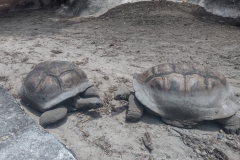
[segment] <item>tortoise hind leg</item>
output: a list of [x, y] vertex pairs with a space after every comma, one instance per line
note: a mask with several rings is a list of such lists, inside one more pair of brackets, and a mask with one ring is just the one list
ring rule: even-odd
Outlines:
[[167, 124], [178, 127], [183, 128], [197, 128], [195, 127], [201, 123], [201, 120], [200, 122], [198, 121], [182, 120], [173, 120], [166, 118], [161, 117], [162, 121]]
[[99, 96], [97, 92], [95, 90], [93, 86], [91, 87], [90, 87], [82, 93], [80, 93], [80, 97], [84, 98], [88, 98], [95, 97], [99, 98]]
[[63, 106], [65, 105], [60, 104], [59, 107], [58, 105], [56, 109], [55, 107], [55, 109], [44, 112], [40, 117], [39, 122], [41, 126], [46, 126], [57, 122], [63, 119], [67, 116], [67, 111], [68, 111], [67, 107]]
[[225, 132], [229, 134], [235, 134], [239, 135], [240, 133], [240, 111], [236, 112], [233, 116], [226, 118], [217, 120], [217, 122], [221, 124]]
[[143, 114], [143, 106], [137, 99], [134, 95], [134, 93], [132, 93], [129, 97], [129, 103], [127, 112], [126, 116], [126, 120], [131, 122], [135, 122], [140, 120]]

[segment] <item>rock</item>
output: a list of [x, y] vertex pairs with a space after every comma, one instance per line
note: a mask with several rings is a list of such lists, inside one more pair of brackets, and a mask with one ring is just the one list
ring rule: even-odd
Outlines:
[[229, 140], [233, 140], [233, 137], [231, 135], [227, 135], [226, 138]]
[[208, 152], [212, 154], [213, 153], [215, 148], [213, 146], [209, 146], [208, 148]]
[[194, 150], [197, 154], [201, 154], [201, 152], [199, 148], [195, 148]]
[[38, 159], [42, 159], [74, 160], [76, 159], [72, 152], [69, 150], [61, 143], [51, 135], [45, 131], [42, 127], [38, 125], [21, 109], [19, 105], [13, 97], [4, 89], [0, 85], [0, 127], [1, 125], [0, 134], [0, 155], [1, 159], [12, 160], [21, 159], [27, 160]]
[[201, 156], [203, 157], [207, 156], [207, 152], [204, 150], [205, 151], [201, 152]]
[[41, 4], [40, 4], [39, 0], [20, 0], [16, 5], [12, 7], [10, 11], [17, 11], [26, 10], [33, 9], [37, 9], [41, 8]]
[[[96, 17], [101, 15], [105, 13], [110, 9], [121, 5], [125, 3], [130, 3], [142, 1], [144, 0], [120, 0], [115, 1], [107, 0], [70, 0], [70, 4], [67, 8], [67, 9], [61, 11], [60, 13], [63, 14], [78, 16], [84, 16], [82, 17], [92, 16]], [[183, 1], [177, 0], [171, 0], [176, 2], [177, 1], [179, 2], [190, 3], [204, 7], [207, 11], [220, 16], [226, 17], [230, 17], [235, 18], [240, 17], [238, 1], [236, 0], [232, 0], [232, 2], [229, 0], [220, 0], [216, 1], [212, 0], [181, 0]], [[145, 1], [159, 1], [161, 0], [146, 0]]]
[[10, 10], [11, 8], [12, 7], [20, 1], [18, 0], [1, 0], [0, 3], [0, 12], [5, 12]]
[[55, 54], [59, 54], [63, 53], [63, 51], [57, 48], [58, 49], [52, 49], [51, 52]]
[[218, 137], [216, 138], [221, 140], [223, 137], [223, 135], [222, 134], [218, 134], [217, 136]]
[[153, 150], [153, 146], [150, 135], [148, 132], [145, 132], [143, 138], [142, 137], [143, 141], [143, 142], [147, 149], [151, 152]]

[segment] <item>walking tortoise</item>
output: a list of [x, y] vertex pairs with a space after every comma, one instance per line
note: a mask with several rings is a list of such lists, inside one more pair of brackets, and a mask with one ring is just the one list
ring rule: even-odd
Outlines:
[[28, 73], [19, 91], [19, 94], [22, 100], [35, 110], [43, 113], [40, 117], [40, 125], [45, 126], [56, 122], [67, 116], [67, 112], [77, 110], [86, 110], [95, 109], [103, 106], [103, 103], [99, 97], [97, 93], [93, 88], [88, 79], [86, 74], [77, 66], [73, 63], [65, 61], [47, 61], [38, 64], [33, 70]]
[[224, 76], [220, 73], [209, 69], [198, 63], [188, 62], [182, 62], [178, 63], [171, 63], [161, 64], [151, 68], [139, 74], [134, 74], [133, 79], [133, 87], [136, 93], [132, 93], [125, 89], [120, 89], [114, 93], [114, 100], [129, 100], [128, 110], [127, 112], [126, 119], [130, 121], [135, 121], [140, 120], [143, 113], [143, 106], [147, 110], [156, 115], [161, 116], [161, 118], [164, 123], [179, 127], [192, 128], [198, 124], [205, 120], [215, 120], [221, 124], [223, 128], [227, 133], [240, 134], [240, 110], [239, 112], [240, 105], [236, 103], [233, 93], [229, 84]]

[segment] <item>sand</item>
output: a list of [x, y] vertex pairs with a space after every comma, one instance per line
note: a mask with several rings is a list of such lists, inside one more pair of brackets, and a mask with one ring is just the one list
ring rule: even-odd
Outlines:
[[[87, 73], [90, 82], [94, 84], [101, 98], [105, 103], [103, 108], [86, 112], [69, 113], [67, 119], [45, 129], [74, 152], [79, 160], [85, 159], [94, 160], [115, 160], [122, 159], [127, 160], [154, 159], [158, 160], [167, 159], [177, 160], [200, 159], [223, 159], [236, 160], [240, 159], [240, 136], [224, 134], [219, 125], [211, 121], [204, 122], [195, 129], [182, 129], [164, 124], [159, 117], [145, 114], [140, 122], [134, 123], [125, 122], [126, 102], [118, 102], [112, 99], [112, 92], [121, 86], [133, 90], [131, 83], [133, 73], [139, 73], [159, 63], [183, 61], [196, 61], [224, 74], [232, 87], [238, 103], [240, 102], [240, 49], [239, 45], [240, 39], [240, 19], [221, 18], [208, 13], [203, 9], [195, 5], [158, 1], [160, 2], [141, 2], [119, 6], [109, 11], [99, 18], [64, 17], [56, 15], [54, 10], [38, 10], [0, 14], [0, 82], [19, 102], [24, 110], [38, 123], [39, 113], [35, 112], [21, 102], [18, 96], [17, 91], [27, 73], [38, 63], [47, 60], [62, 60], [73, 61]], [[147, 131], [152, 139], [153, 150], [151, 152], [144, 146], [142, 138]]]

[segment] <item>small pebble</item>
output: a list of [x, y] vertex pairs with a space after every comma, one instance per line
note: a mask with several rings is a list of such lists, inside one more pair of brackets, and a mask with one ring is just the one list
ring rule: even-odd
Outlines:
[[213, 146], [209, 146], [208, 151], [209, 153], [213, 153], [213, 152], [215, 148]]
[[186, 146], [187, 144], [187, 143], [184, 139], [183, 142]]
[[64, 52], [63, 51], [59, 49], [52, 49], [51, 52], [55, 54], [59, 54]]
[[194, 151], [198, 154], [202, 153], [201, 152], [198, 148], [195, 148]]
[[228, 135], [225, 137], [229, 140], [233, 140], [233, 137], [229, 135]]
[[204, 150], [201, 154], [201, 156], [205, 157], [206, 155], [207, 157], [207, 152]]
[[218, 134], [217, 137], [217, 139], [222, 139], [223, 137], [223, 135], [222, 134]]

